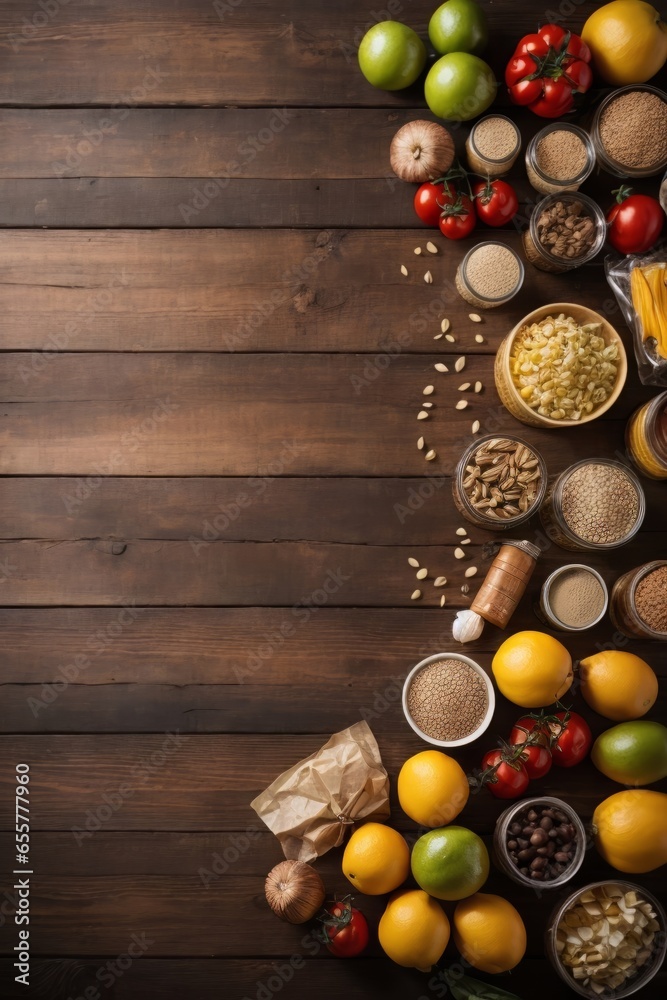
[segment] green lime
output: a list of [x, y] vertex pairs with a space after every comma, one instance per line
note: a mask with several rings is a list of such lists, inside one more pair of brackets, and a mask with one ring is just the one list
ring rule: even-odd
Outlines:
[[374, 24], [364, 36], [358, 49], [358, 58], [361, 71], [370, 84], [378, 88], [391, 91], [406, 88], [414, 82], [423, 70], [427, 57], [425, 45], [413, 29], [401, 22], [389, 20]]
[[481, 7], [472, 0], [447, 0], [432, 15], [428, 27], [429, 38], [436, 52], [442, 55], [452, 52], [465, 52], [480, 55], [486, 46], [488, 39], [486, 17]]
[[434, 897], [445, 900], [460, 900], [477, 892], [485, 882], [489, 873], [489, 858], [487, 850], [481, 838], [471, 830], [458, 826], [446, 826], [429, 831], [418, 839], [413, 848], [411, 862], [412, 874], [421, 888]]
[[591, 757], [596, 767], [609, 778], [625, 785], [638, 786], [653, 783], [667, 776], [667, 727], [659, 723], [645, 720], [626, 721], [605, 731], [596, 739], [591, 752]]
[[486, 62], [475, 55], [463, 52], [453, 52], [443, 56], [432, 65], [425, 80], [425, 97], [430, 110], [440, 118], [457, 121], [466, 121], [479, 115], [489, 107], [495, 98], [497, 90], [497, 85], [493, 71]]

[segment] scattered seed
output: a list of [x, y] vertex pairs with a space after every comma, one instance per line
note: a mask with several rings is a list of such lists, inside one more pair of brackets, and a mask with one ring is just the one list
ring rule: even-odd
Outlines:
[[438, 252], [438, 248], [430, 241], [426, 243], [426, 247], [429, 252], [433, 254], [437, 254]]
[[447, 578], [443, 576], [437, 576], [434, 582], [434, 587], [440, 587], [445, 586], [447, 582]]
[[469, 405], [467, 400], [459, 400], [456, 404], [456, 409], [458, 410], [462, 410], [468, 407], [468, 405]]
[[456, 559], [461, 559], [465, 557], [465, 553], [462, 548], [458, 547], [454, 550], [454, 555]]
[[481, 323], [483, 318], [479, 315], [475, 313], [471, 313], [470, 315], [469, 313], [469, 319], [473, 322], [477, 323]]
[[463, 527], [460, 527], [456, 529], [456, 534], [459, 536], [466, 536], [467, 534], [467, 529]]
[[418, 414], [417, 419], [419, 420], [423, 420], [428, 418], [429, 417], [429, 413], [425, 410], [421, 410]]
[[466, 361], [465, 357], [461, 357], [456, 360], [455, 366], [455, 371], [460, 372], [464, 369]]
[[443, 334], [448, 332], [448, 331], [450, 327], [450, 322], [448, 318], [444, 318], [441, 322], [441, 330]]
[[400, 269], [402, 275], [406, 276], [408, 275], [408, 271], [406, 267], [403, 265], [402, 264]]
[[466, 578], [470, 578], [476, 575], [477, 571], [477, 567], [475, 566], [470, 566], [465, 570], [465, 574], [464, 574]]
[[484, 338], [481, 334], [477, 334], [475, 337], [475, 341], [479, 344], [480, 344], [484, 343]]
[[416, 577], [418, 580], [422, 580], [426, 578], [428, 574], [428, 570], [425, 568], [421, 568], [416, 572]]
[[481, 391], [483, 387], [481, 381], [476, 381], [474, 387], [475, 394], [476, 393], [482, 392]]
[[433, 281], [432, 275], [430, 271], [427, 271], [424, 275], [424, 281], [430, 285]]
[[418, 439], [417, 446], [419, 450], [423, 450], [425, 444], [425, 440], [423, 436]]
[[430, 401], [425, 401], [424, 403], [423, 401], [423, 406], [428, 409], [432, 408], [434, 404]]
[[423, 390], [423, 395], [431, 395], [434, 391], [434, 386], [432, 385], [427, 385]]
[[440, 600], [440, 606], [443, 607], [445, 606], [446, 602], [446, 595], [442, 594]]
[[436, 371], [445, 373], [449, 370], [445, 364], [443, 363], [435, 363], [434, 367]]
[[474, 422], [473, 420], [472, 429], [471, 427], [472, 434], [475, 434], [479, 432], [480, 428], [480, 424], [479, 420], [475, 420]]
[[422, 251], [422, 248], [420, 247], [416, 247], [414, 250], [414, 254], [417, 255], [421, 255]]
[[471, 543], [471, 539], [468, 537], [461, 539], [461, 545], [467, 545]]
[[469, 592], [470, 588], [468, 584], [463, 584], [460, 589], [462, 594], [467, 595]]
[[452, 335], [450, 334], [446, 334], [445, 337], [446, 340], [451, 343], [455, 343], [456, 342], [456, 338]]
[[425, 457], [426, 461], [431, 461], [436, 458], [436, 452], [434, 449], [430, 449], [426, 454]]
[[458, 391], [462, 392], [468, 390], [470, 387], [471, 383], [467, 382], [465, 382], [458, 387]]
[[417, 600], [421, 598], [421, 592], [418, 588], [412, 592], [411, 596], [411, 600]]
[[444, 334], [441, 333], [434, 335], [433, 339], [436, 340], [442, 339], [443, 335]]
[[417, 559], [413, 557], [409, 557], [408, 560], [409, 565], [414, 568], [419, 568], [420, 565]]

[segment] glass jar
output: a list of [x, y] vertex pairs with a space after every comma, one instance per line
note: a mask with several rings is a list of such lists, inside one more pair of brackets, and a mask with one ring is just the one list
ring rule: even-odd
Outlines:
[[[608, 604], [608, 592], [605, 582], [599, 573], [591, 567], [584, 564], [573, 563], [559, 567], [548, 576], [541, 589], [539, 609], [540, 617], [554, 629], [569, 632], [582, 632], [598, 624], [605, 615]], [[558, 579], [569, 573], [578, 571], [587, 573], [596, 579], [602, 589], [604, 599], [602, 609], [597, 615], [592, 617], [584, 625], [576, 626], [566, 623], [558, 617], [551, 603], [550, 598], [553, 586]]]
[[[556, 194], [568, 191], [576, 191], [590, 174], [595, 166], [596, 158], [594, 145], [588, 133], [579, 127], [565, 123], [558, 123], [548, 125], [537, 133], [528, 145], [525, 157], [526, 169], [529, 180], [534, 189], [543, 194]], [[553, 176], [545, 170], [539, 155], [539, 144], [548, 137], [560, 133], [571, 133], [579, 139], [585, 152], [585, 164], [580, 170], [566, 178], [558, 178]]]
[[499, 115], [488, 115], [473, 126], [466, 141], [466, 150], [469, 167], [475, 173], [496, 177], [506, 174], [511, 168], [518, 157], [521, 147], [521, 136], [518, 128], [509, 118]]
[[600, 132], [601, 119], [605, 111], [616, 100], [623, 95], [633, 91], [640, 91], [655, 94], [667, 104], [667, 94], [661, 90], [648, 84], [636, 85], [626, 86], [612, 91], [599, 105], [594, 116], [591, 129], [591, 135], [598, 162], [606, 171], [620, 178], [652, 176], [664, 170], [667, 165], [667, 157], [647, 166], [639, 167], [632, 167], [622, 163], [611, 154], [604, 146]]
[[[522, 235], [523, 245], [526, 259], [540, 270], [556, 273], [562, 273], [583, 265], [593, 259], [601, 250], [606, 238], [606, 220], [601, 208], [589, 197], [580, 193], [549, 194], [535, 206], [530, 216], [529, 227]], [[543, 212], [551, 208], [559, 202], [568, 205], [578, 201], [593, 221], [595, 236], [589, 249], [576, 258], [566, 258], [555, 255], [541, 243], [538, 233], [538, 221]]]
[[667, 391], [661, 393], [635, 411], [629, 420], [626, 429], [626, 446], [629, 456], [642, 474], [656, 480], [667, 479]]
[[497, 307], [511, 300], [522, 287], [525, 273], [523, 263], [516, 252], [500, 242], [486, 241], [475, 246], [464, 256], [457, 269], [455, 277], [456, 288], [463, 299], [470, 304], [481, 309], [485, 309]]
[[658, 631], [649, 626], [640, 615], [637, 607], [636, 594], [639, 583], [654, 571], [663, 567], [667, 567], [667, 560], [656, 560], [640, 566], [622, 575], [615, 583], [612, 589], [610, 608], [610, 616], [616, 629], [629, 637], [663, 641], [667, 641], [667, 632]]
[[[519, 885], [547, 890], [560, 887], [571, 879], [581, 867], [586, 851], [586, 832], [581, 820], [571, 807], [557, 797], [543, 796], [521, 800], [512, 804], [501, 813], [496, 822], [493, 837], [493, 858], [498, 867], [511, 879]], [[576, 849], [570, 865], [559, 875], [551, 880], [538, 882], [523, 875], [510, 856], [507, 841], [509, 837], [509, 828], [517, 815], [539, 807], [558, 809], [564, 813], [576, 831]]]
[[[469, 522], [491, 531], [502, 531], [515, 528], [523, 524], [536, 513], [543, 501], [547, 485], [547, 469], [542, 457], [533, 446], [512, 435], [488, 435], [474, 441], [462, 454], [452, 481], [453, 498], [458, 510]], [[501, 440], [508, 440], [529, 450], [538, 463], [539, 476], [535, 479], [538, 485], [535, 499], [526, 511], [503, 520], [485, 514], [483, 510], [477, 509], [467, 494], [463, 484], [469, 475], [468, 467], [474, 467], [473, 457], [487, 443]]]
[[[605, 551], [620, 547], [632, 539], [640, 529], [645, 513], [646, 504], [643, 490], [637, 477], [627, 466], [612, 460], [587, 458], [575, 463], [549, 483], [540, 512], [540, 519], [551, 540], [564, 549], [575, 550]], [[636, 516], [632, 525], [623, 536], [609, 541], [596, 541], [577, 532], [572, 522], [572, 517], [568, 519], [564, 510], [563, 501], [564, 489], [574, 473], [588, 466], [596, 468], [603, 467], [620, 471], [636, 494], [637, 504]], [[595, 510], [595, 498], [589, 495], [581, 506], [590, 511]], [[614, 505], [608, 504], [608, 509], [623, 510], [627, 499]], [[599, 533], [604, 524], [600, 522], [591, 524], [592, 529]], [[594, 477], [599, 483], [600, 476], [598, 471]], [[604, 499], [604, 493], [600, 490], [599, 498]]]

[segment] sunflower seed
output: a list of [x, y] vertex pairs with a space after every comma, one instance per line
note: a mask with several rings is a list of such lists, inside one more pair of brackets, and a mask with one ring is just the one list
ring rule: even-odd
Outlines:
[[422, 251], [422, 248], [420, 247], [416, 247], [414, 250], [414, 254], [417, 255], [421, 255]]
[[417, 442], [417, 446], [419, 450], [423, 450], [425, 444], [425, 440], [424, 437], [420, 437]]
[[426, 454], [425, 457], [426, 461], [431, 461], [436, 458], [436, 452], [434, 449], [430, 449]]
[[434, 404], [430, 401], [424, 401], [422, 405], [426, 408], [428, 409], [432, 408]]
[[443, 607], [445, 606], [446, 602], [446, 596], [443, 594], [440, 599], [440, 606]]
[[480, 424], [479, 420], [478, 420], [473, 421], [473, 422], [471, 430], [472, 434], [475, 434], [479, 432], [480, 428]]
[[459, 536], [466, 536], [467, 534], [467, 529], [463, 527], [460, 527], [456, 529], [456, 534]]
[[411, 600], [417, 600], [421, 598], [421, 592], [418, 588], [412, 592], [411, 596]]
[[482, 335], [478, 334], [475, 337], [475, 341], [479, 344], [485, 343], [484, 342], [484, 338]]
[[427, 271], [424, 275], [424, 281], [430, 285], [433, 281], [432, 275], [430, 271]]
[[468, 407], [468, 405], [469, 405], [467, 400], [459, 400], [456, 404], [456, 409], [458, 410], [462, 410]]
[[481, 381], [476, 381], [474, 387], [475, 394], [476, 393], [482, 392], [481, 391], [483, 387]]
[[421, 568], [416, 572], [416, 577], [418, 580], [422, 580], [426, 578], [428, 574], [428, 570], [425, 568]]
[[419, 420], [423, 420], [428, 418], [429, 417], [429, 413], [425, 410], [421, 410], [418, 414], [417, 419]]
[[441, 330], [443, 334], [448, 332], [449, 329], [451, 324], [448, 318], [444, 318], [441, 322]]
[[461, 559], [465, 557], [465, 553], [462, 548], [458, 547], [454, 550], [454, 555], [456, 559]]
[[438, 248], [430, 241], [426, 243], [426, 247], [429, 252], [433, 254], [437, 254], [438, 252]]
[[414, 568], [419, 568], [419, 563], [417, 559], [413, 557], [409, 557], [408, 560], [409, 565]]
[[408, 275], [408, 271], [406, 267], [403, 265], [402, 264], [400, 269], [402, 275], [406, 276]]
[[455, 370], [457, 373], [462, 371], [464, 369], [466, 360], [464, 356], [457, 359], [455, 366]]
[[452, 335], [450, 334], [446, 334], [445, 337], [446, 340], [451, 343], [455, 343], [456, 342], [456, 338]]
[[470, 566], [465, 570], [465, 574], [464, 574], [466, 578], [470, 578], [476, 575], [477, 571], [477, 567], [475, 566]]
[[461, 545], [466, 545], [471, 543], [471, 539], [467, 537], [461, 540]]
[[444, 373], [448, 372], [449, 370], [445, 364], [443, 363], [436, 363], [434, 366], [435, 370], [439, 372]]
[[434, 391], [434, 386], [432, 385], [427, 385], [423, 390], [423, 395], [431, 395]]
[[445, 586], [447, 582], [447, 578], [444, 576], [437, 576], [434, 582], [434, 587], [440, 587]]
[[473, 322], [477, 323], [481, 323], [483, 318], [479, 315], [475, 313], [471, 313], [470, 315], [469, 313], [469, 319]]
[[468, 390], [470, 387], [471, 383], [467, 382], [465, 382], [458, 387], [458, 391], [462, 392]]
[[436, 334], [433, 338], [435, 340], [437, 340], [442, 339], [443, 335], [441, 332], [440, 334]]

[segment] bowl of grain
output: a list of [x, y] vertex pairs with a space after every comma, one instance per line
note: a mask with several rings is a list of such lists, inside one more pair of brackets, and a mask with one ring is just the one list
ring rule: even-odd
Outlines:
[[513, 416], [528, 425], [553, 428], [572, 427], [587, 423], [606, 413], [619, 397], [626, 380], [628, 368], [626, 352], [619, 334], [606, 318], [588, 307], [572, 303], [562, 302], [543, 306], [531, 312], [518, 323], [500, 345], [496, 355], [494, 371], [496, 386], [500, 399]]
[[650, 85], [630, 85], [615, 90], [600, 103], [593, 120], [591, 134], [599, 163], [609, 172], [619, 177], [648, 177], [661, 172], [667, 165], [667, 93]]
[[472, 742], [489, 727], [495, 708], [495, 694], [492, 682], [481, 666], [468, 657], [459, 653], [446, 652], [431, 655], [418, 663], [408, 674], [404, 683], [402, 701], [405, 717], [412, 729], [426, 742], [439, 747], [458, 747]]

